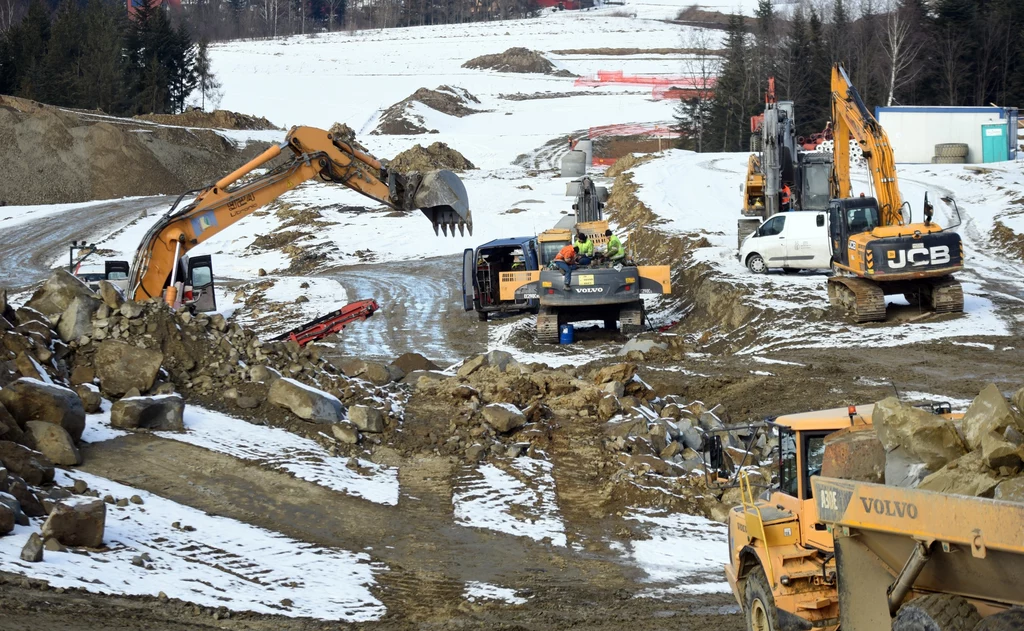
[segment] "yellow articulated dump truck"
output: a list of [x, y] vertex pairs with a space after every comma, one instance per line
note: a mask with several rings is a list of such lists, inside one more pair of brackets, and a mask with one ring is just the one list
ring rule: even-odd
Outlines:
[[840, 628], [846, 631], [889, 629], [893, 631], [1007, 631], [1024, 629], [1024, 504], [828, 478], [812, 478], [813, 493], [818, 510], [818, 519], [834, 537]]
[[[775, 483], [759, 495], [746, 474], [739, 474], [742, 502], [729, 513], [730, 559], [724, 573], [744, 614], [748, 631], [822, 630], [827, 631], [1024, 631], [1024, 504], [940, 493], [829, 477], [868, 466], [857, 448], [857, 435], [875, 434], [872, 422], [873, 404], [783, 416], [764, 425], [777, 449]], [[930, 411], [955, 420], [947, 405], [938, 405]], [[841, 434], [853, 434], [853, 440], [836, 441]], [[831, 446], [840, 441], [849, 447], [838, 451]]]

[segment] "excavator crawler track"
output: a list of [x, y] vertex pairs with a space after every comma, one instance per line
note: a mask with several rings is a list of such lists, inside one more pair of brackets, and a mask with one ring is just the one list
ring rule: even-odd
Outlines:
[[557, 309], [541, 307], [536, 318], [536, 338], [539, 343], [558, 343], [559, 339], [559, 328], [558, 313]]
[[828, 291], [830, 302], [833, 306], [843, 310], [857, 323], [877, 321], [884, 321], [886, 317], [885, 294], [879, 285], [867, 279], [837, 276], [828, 279]]
[[964, 300], [962, 287], [956, 279], [951, 276], [945, 276], [930, 281], [930, 297], [931, 309], [938, 313], [947, 313], [962, 312], [964, 309]]

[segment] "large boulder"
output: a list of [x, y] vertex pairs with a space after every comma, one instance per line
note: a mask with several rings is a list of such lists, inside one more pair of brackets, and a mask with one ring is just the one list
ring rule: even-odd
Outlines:
[[981, 448], [983, 460], [986, 466], [994, 470], [998, 470], [1002, 467], [1019, 468], [1022, 464], [1022, 456], [1023, 450], [1012, 443], [1004, 439], [1002, 435], [991, 432], [982, 438]]
[[163, 361], [163, 354], [158, 351], [141, 348], [123, 342], [112, 340], [105, 340], [99, 344], [94, 359], [96, 373], [100, 381], [100, 387], [103, 392], [110, 395], [121, 396], [136, 387], [140, 392], [146, 392], [152, 387]]
[[654, 340], [633, 338], [626, 342], [617, 353], [618, 356], [624, 356], [633, 351], [639, 352], [643, 354], [648, 354], [655, 350], [665, 351], [669, 348], [668, 344]]
[[59, 465], [70, 466], [81, 464], [81, 456], [70, 435], [59, 425], [37, 421], [26, 422], [26, 429], [33, 439], [37, 450], [55, 464]]
[[0, 536], [8, 534], [13, 530], [16, 523], [16, 518], [14, 510], [9, 507], [4, 503], [0, 503]]
[[[1012, 397], [1012, 401], [1018, 412], [1024, 414], [1024, 386], [1014, 393]], [[1024, 427], [1019, 429], [1024, 430]]]
[[125, 299], [121, 291], [118, 287], [106, 280], [101, 280], [98, 284], [98, 293], [104, 304], [113, 311], [119, 310]]
[[924, 410], [902, 403], [895, 397], [889, 397], [875, 404], [873, 415], [873, 424], [878, 437], [887, 451], [901, 447], [911, 456], [926, 464], [932, 470], [938, 469], [967, 452], [953, 422]]
[[22, 561], [33, 563], [41, 562], [43, 559], [43, 546], [44, 542], [42, 537], [37, 533], [33, 532], [21, 550], [20, 557]]
[[31, 421], [41, 421], [60, 425], [76, 442], [80, 439], [85, 427], [85, 412], [83, 404], [77, 393], [70, 389], [32, 379], [22, 378], [0, 390], [0, 402], [21, 425]]
[[1024, 475], [1018, 477], [1004, 480], [998, 484], [994, 491], [993, 497], [997, 500], [1024, 503]]
[[77, 297], [96, 298], [95, 294], [80, 280], [64, 269], [58, 269], [50, 277], [41, 288], [37, 290], [25, 305], [47, 316], [63, 313]]
[[826, 437], [824, 454], [821, 467], [821, 475], [826, 477], [874, 483], [881, 483], [885, 482], [886, 451], [874, 431], [859, 429], [864, 425], [857, 428], [847, 428]]
[[348, 420], [360, 430], [372, 433], [381, 433], [385, 430], [383, 416], [378, 409], [363, 405], [352, 405], [348, 411]]
[[97, 388], [89, 384], [83, 384], [75, 387], [75, 391], [82, 402], [83, 407], [86, 414], [95, 414], [101, 410], [102, 398]]
[[418, 370], [422, 370], [426, 371], [431, 370], [440, 370], [440, 367], [422, 355], [410, 352], [402, 355], [393, 361], [392, 365], [398, 367], [401, 371], [407, 375], [412, 372]]
[[482, 408], [481, 412], [487, 423], [497, 431], [501, 433], [506, 433], [526, 424], [526, 417], [516, 406], [506, 403], [493, 403]]
[[336, 423], [342, 419], [343, 409], [340, 400], [328, 393], [288, 378], [281, 378], [274, 381], [269, 390], [268, 401], [276, 406], [288, 409], [299, 418], [319, 423]]
[[917, 488], [924, 490], [961, 495], [983, 497], [993, 497], [994, 491], [1000, 481], [983, 463], [981, 451], [975, 451], [967, 454], [949, 463], [941, 469], [923, 479]]
[[110, 419], [111, 425], [116, 428], [132, 430], [141, 429], [156, 431], [184, 431], [183, 415], [185, 404], [180, 394], [168, 394], [166, 395], [127, 397], [119, 400], [112, 405]]
[[636, 372], [636, 365], [631, 363], [620, 363], [602, 368], [595, 374], [594, 383], [598, 385], [616, 381], [624, 384], [632, 380]]
[[23, 478], [13, 473], [10, 473], [5, 483], [0, 486], [0, 490], [14, 497], [20, 507], [21, 511], [28, 517], [35, 517], [44, 516], [46, 512], [41, 502]]
[[106, 504], [101, 499], [86, 497], [74, 497], [57, 501], [42, 528], [43, 539], [54, 538], [64, 546], [80, 546], [98, 549], [102, 544], [105, 525]]
[[899, 447], [886, 453], [884, 479], [886, 485], [909, 488], [916, 487], [922, 480], [933, 472], [922, 462], [909, 454], [903, 449]]
[[[18, 525], [27, 526], [31, 523], [22, 508], [20, 501], [11, 493], [0, 490], [0, 506], [8, 509], [14, 517], [14, 523]], [[0, 484], [0, 489], [7, 488], [5, 484]]]
[[981, 448], [984, 437], [992, 432], [1002, 433], [1009, 426], [1014, 426], [1018, 429], [1024, 429], [1024, 419], [1014, 410], [1010, 406], [998, 387], [993, 384], [988, 384], [979, 394], [970, 405], [962, 421], [962, 426], [967, 444], [973, 450]]
[[0, 461], [9, 472], [16, 474], [25, 480], [29, 484], [35, 486], [52, 482], [54, 478], [54, 465], [45, 455], [18, 444], [8, 441], [0, 441]]
[[392, 381], [392, 374], [387, 367], [382, 364], [373, 362], [366, 362], [364, 371], [358, 377], [365, 379], [378, 386], [382, 386], [386, 385]]
[[68, 342], [78, 339], [93, 332], [92, 318], [101, 303], [100, 299], [90, 296], [77, 296], [63, 312], [57, 326], [57, 331], [63, 341]]

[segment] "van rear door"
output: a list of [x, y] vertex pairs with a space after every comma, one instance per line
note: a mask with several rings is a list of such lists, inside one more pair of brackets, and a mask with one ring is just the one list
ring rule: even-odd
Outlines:
[[216, 310], [216, 303], [214, 285], [214, 276], [212, 264], [212, 257], [208, 255], [189, 257], [187, 271], [187, 285], [191, 286], [193, 301], [196, 311], [201, 312], [210, 312]]
[[462, 275], [462, 289], [464, 310], [468, 311], [473, 310], [476, 293], [475, 284], [476, 258], [473, 249], [465, 249], [464, 253]]

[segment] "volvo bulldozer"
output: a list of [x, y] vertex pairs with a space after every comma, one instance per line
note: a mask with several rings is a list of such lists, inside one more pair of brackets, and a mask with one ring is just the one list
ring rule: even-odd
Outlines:
[[[829, 207], [829, 233], [833, 275], [828, 282], [830, 304], [847, 312], [855, 322], [883, 321], [886, 317], [885, 295], [903, 294], [910, 304], [939, 313], [963, 311], [963, 292], [953, 274], [963, 269], [964, 259], [962, 242], [959, 234], [934, 222], [932, 208], [925, 197], [922, 222], [913, 223], [909, 205], [903, 201], [898, 184], [893, 150], [885, 131], [870, 113], [842, 66], [833, 66], [831, 82], [831, 104], [834, 146], [832, 197]], [[850, 175], [850, 137], [860, 145], [870, 174], [873, 196], [853, 197]]]
[[[435, 233], [472, 230], [472, 220], [465, 186], [453, 172], [444, 170], [421, 173], [400, 173], [368, 154], [326, 131], [311, 127], [296, 126], [290, 129], [281, 145], [271, 147], [251, 161], [207, 187], [182, 194], [171, 208], [146, 234], [136, 253], [128, 275], [128, 296], [139, 301], [161, 296], [172, 306], [213, 297], [213, 276], [208, 257], [188, 259], [187, 252], [305, 181], [315, 178], [348, 187], [376, 201], [399, 210], [421, 210], [433, 224]], [[262, 174], [244, 179], [283, 154], [290, 154], [288, 159]], [[187, 196], [195, 196], [185, 207], [178, 207]], [[193, 296], [179, 295], [186, 288]]]

